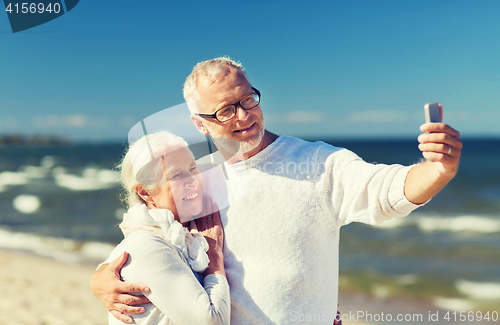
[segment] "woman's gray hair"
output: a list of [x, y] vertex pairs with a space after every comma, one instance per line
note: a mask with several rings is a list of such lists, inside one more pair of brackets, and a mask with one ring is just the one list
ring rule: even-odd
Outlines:
[[[206, 76], [213, 79], [218, 73], [225, 71], [229, 67], [233, 67], [237, 69], [241, 72], [248, 78], [242, 64], [233, 60], [228, 57], [220, 57], [213, 59], [200, 62], [195, 66], [190, 74], [186, 79], [183, 89], [183, 94], [191, 113], [198, 113], [204, 105], [202, 99], [197, 90], [197, 83], [200, 75]], [[195, 106], [191, 105], [193, 101], [197, 105]]]
[[138, 203], [144, 203], [144, 201], [137, 193], [135, 187], [139, 184], [143, 184], [149, 191], [158, 185], [165, 185], [166, 183], [162, 156], [170, 152], [183, 148], [189, 149], [186, 141], [180, 137], [173, 134], [167, 131], [160, 131], [145, 135], [130, 145], [117, 168], [121, 175], [121, 181], [124, 191], [122, 199], [130, 207]]

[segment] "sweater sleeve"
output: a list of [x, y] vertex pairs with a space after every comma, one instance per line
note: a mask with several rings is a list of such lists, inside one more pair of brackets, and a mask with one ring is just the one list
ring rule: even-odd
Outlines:
[[204, 287], [201, 286], [190, 268], [181, 257], [175, 247], [158, 235], [145, 231], [138, 231], [128, 236], [123, 247], [131, 255], [122, 270], [122, 276], [125, 281], [144, 284], [151, 288], [151, 292], [145, 294], [155, 306], [175, 324], [230, 324], [230, 305], [229, 286], [225, 276], [217, 274], [212, 274], [205, 277]]
[[404, 194], [404, 187], [407, 174], [412, 166], [373, 164], [367, 163], [348, 149], [332, 150], [324, 148], [319, 150], [318, 160], [323, 167], [319, 176], [318, 188], [321, 204], [329, 218], [333, 218], [337, 227], [354, 222], [360, 222], [374, 225], [395, 217], [404, 217], [419, 206], [409, 201]]

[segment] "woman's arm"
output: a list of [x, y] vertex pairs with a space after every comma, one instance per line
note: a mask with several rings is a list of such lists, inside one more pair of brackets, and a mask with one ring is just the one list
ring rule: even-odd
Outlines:
[[[144, 313], [144, 307], [134, 307], [130, 305], [144, 304], [150, 302], [145, 296], [135, 296], [128, 293], [139, 292], [149, 296], [150, 288], [145, 284], [149, 279], [143, 281], [134, 277], [127, 278], [127, 282], [123, 282], [120, 276], [122, 266], [127, 260], [128, 254], [122, 251], [134, 251], [134, 264], [128, 266], [128, 272], [133, 268], [142, 264], [136, 261], [144, 256], [135, 250], [142, 245], [131, 245], [130, 239], [125, 241], [127, 246], [121, 247], [119, 251], [123, 253], [115, 261], [110, 262], [114, 256], [105, 261], [110, 264], [103, 264], [92, 276], [90, 284], [93, 293], [99, 298], [114, 317], [125, 323], [131, 323], [135, 321], [128, 315]], [[216, 221], [207, 221], [207, 217], [198, 219], [198, 223], [203, 227], [203, 234], [207, 240], [210, 248], [208, 252], [210, 263], [208, 269], [204, 272], [206, 292], [200, 292], [204, 295], [218, 295], [218, 288], [227, 284], [227, 279], [220, 279], [212, 274], [225, 275], [222, 250], [223, 244], [223, 232], [217, 205], [212, 206], [210, 198], [204, 198], [204, 211], [202, 215], [207, 215]], [[224, 311], [220, 323], [229, 322], [230, 303], [229, 298], [229, 288], [220, 294], [217, 299], [227, 301], [227, 308], [227, 317]], [[164, 265], [155, 262], [156, 266], [151, 270], [156, 270], [157, 278], [163, 281], [171, 280], [168, 275], [161, 273]], [[162, 299], [160, 295], [153, 303], [163, 311], [159, 306], [168, 303]], [[144, 265], [149, 265], [153, 260], [146, 260]], [[179, 294], [179, 291], [171, 291], [171, 295]], [[154, 278], [152, 278], [153, 285], [157, 284]], [[202, 289], [198, 282], [196, 282], [197, 287]], [[149, 252], [154, 255], [162, 253]], [[193, 274], [190, 270], [186, 274]], [[154, 296], [159, 291], [155, 290]], [[182, 287], [180, 292], [185, 291]], [[196, 227], [194, 220], [192, 224]], [[178, 256], [174, 255], [176, 261]], [[167, 260], [164, 264], [168, 264]]]
[[[208, 253], [210, 260], [209, 266], [205, 272], [204, 287], [200, 285], [189, 265], [185, 263], [182, 255], [170, 242], [159, 236], [147, 231], [138, 231], [127, 237], [123, 249], [129, 252], [130, 256], [129, 260], [122, 270], [122, 277], [128, 281], [143, 284], [150, 288], [151, 292], [145, 294], [156, 307], [172, 321], [179, 324], [229, 324], [230, 318], [230, 309], [229, 288], [225, 274], [222, 249], [224, 239], [222, 226], [217, 206], [212, 204], [210, 198], [204, 198], [204, 209], [201, 215], [205, 216], [197, 220], [199, 231], [206, 239], [209, 245]], [[198, 231], [195, 222], [191, 222], [194, 231]]]
[[150, 288], [151, 292], [145, 294], [158, 309], [176, 324], [229, 324], [230, 312], [229, 287], [225, 276], [218, 274], [208, 274], [205, 279], [205, 288], [201, 286], [190, 267], [185, 263], [180, 254], [173, 245], [154, 233], [146, 231], [137, 231], [127, 237], [127, 243], [126, 248], [129, 253], [129, 259], [122, 270], [122, 277], [131, 282], [144, 284]]

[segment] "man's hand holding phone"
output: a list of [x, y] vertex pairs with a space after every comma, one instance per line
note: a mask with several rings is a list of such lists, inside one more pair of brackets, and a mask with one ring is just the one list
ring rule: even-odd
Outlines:
[[442, 123], [443, 113], [442, 105], [435, 101], [434, 103], [426, 104], [424, 108], [426, 119], [426, 123], [419, 128], [423, 133], [418, 138], [419, 143], [419, 148], [422, 152], [423, 157], [427, 160], [436, 164], [437, 170], [442, 175], [450, 176], [450, 179], [456, 175], [458, 168], [462, 147], [462, 143], [460, 140], [460, 133], [446, 124]]
[[457, 173], [462, 147], [462, 143], [460, 139], [460, 133], [446, 124], [442, 123], [443, 112], [441, 104], [436, 102], [425, 105], [425, 113], [427, 122], [419, 127], [423, 133], [418, 137], [419, 147], [426, 161], [413, 167], [407, 175], [404, 187], [404, 193], [407, 199], [415, 204], [422, 204], [426, 202], [438, 193]]

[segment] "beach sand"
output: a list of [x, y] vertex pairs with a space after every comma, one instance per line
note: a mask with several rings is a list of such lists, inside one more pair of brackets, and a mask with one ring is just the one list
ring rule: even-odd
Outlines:
[[107, 324], [107, 312], [102, 304], [91, 292], [89, 286], [89, 280], [94, 268], [88, 266], [63, 264], [49, 259], [10, 251], [0, 250], [0, 287], [2, 291], [0, 298], [0, 324], [19, 325], [79, 325], [102, 325]]
[[[107, 313], [104, 307], [100, 302], [91, 292], [89, 286], [89, 279], [95, 268], [84, 265], [69, 265], [45, 258], [12, 251], [0, 250], [0, 284], [2, 291], [0, 298], [0, 324], [31, 325], [79, 325], [107, 325]], [[407, 312], [427, 314], [431, 306], [422, 302], [407, 300], [376, 300], [357, 292], [344, 292], [339, 296], [341, 314], [347, 314], [362, 311], [375, 314], [383, 311], [387, 313]], [[369, 324], [362, 318], [357, 321], [349, 320], [344, 321], [344, 325], [355, 325]], [[385, 324], [379, 321], [372, 324]]]

